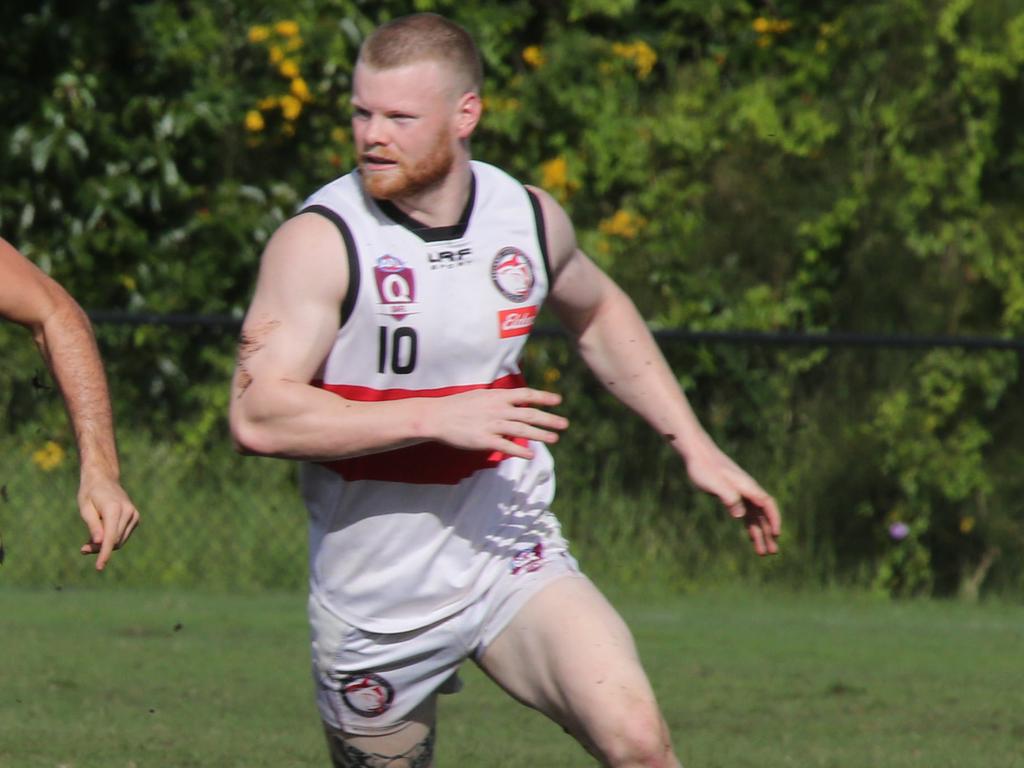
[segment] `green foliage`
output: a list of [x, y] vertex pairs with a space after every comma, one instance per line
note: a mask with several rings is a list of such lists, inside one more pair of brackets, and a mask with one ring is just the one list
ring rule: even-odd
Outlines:
[[[0, 230], [91, 308], [243, 314], [261, 249], [274, 228], [313, 188], [350, 167], [352, 147], [347, 118], [349, 78], [360, 40], [378, 22], [418, 9], [447, 13], [475, 33], [486, 61], [485, 116], [473, 153], [551, 191], [571, 211], [582, 246], [628, 290], [656, 327], [1019, 335], [1024, 331], [1024, 49], [1024, 15], [1012, 0], [848, 4], [727, 0], [500, 2], [493, 0], [301, 0], [287, 9], [261, 0], [132, 3], [107, 0], [85, 11], [46, 1], [21, 12], [3, 34], [8, 68], [0, 83]], [[998, 590], [1024, 587], [1019, 428], [1024, 426], [1017, 356], [938, 351], [925, 355], [699, 347], [666, 349], [712, 434], [777, 494], [787, 514], [790, 558], [779, 570], [804, 577], [869, 584], [893, 593], [954, 592], [983, 581]], [[556, 345], [531, 351], [530, 370], [573, 395], [567, 406], [581, 433], [559, 459], [564, 501], [584, 518], [609, 487], [617, 520], [650, 510], [652, 535], [694, 563], [701, 545], [718, 547], [724, 574], [744, 571], [739, 550], [723, 542], [717, 510], [695, 497], [665, 446], [622, 411]], [[232, 353], [230, 340], [207, 329], [101, 328], [119, 418], [200, 452], [226, 439], [223, 418]], [[19, 365], [0, 392], [9, 434], [61, 429], [59, 407], [35, 403], [24, 340], [0, 338], [0, 349]], [[896, 543], [885, 533], [892, 522], [906, 522], [912, 534]], [[637, 450], [622, 453], [623, 433]]]

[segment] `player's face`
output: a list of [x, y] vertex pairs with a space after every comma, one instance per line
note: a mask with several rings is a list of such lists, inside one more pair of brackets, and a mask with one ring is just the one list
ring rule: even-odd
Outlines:
[[358, 63], [355, 71], [352, 101], [353, 111], [353, 132], [358, 164], [366, 191], [374, 198], [393, 200], [418, 194], [438, 185], [451, 170], [459, 143], [459, 133], [456, 124], [458, 98], [454, 94], [444, 66], [434, 61], [382, 70]]

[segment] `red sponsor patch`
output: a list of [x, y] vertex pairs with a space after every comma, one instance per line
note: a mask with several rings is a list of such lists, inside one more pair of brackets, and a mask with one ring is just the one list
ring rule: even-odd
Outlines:
[[506, 338], [528, 334], [532, 330], [538, 311], [538, 306], [529, 306], [527, 307], [499, 311], [498, 315], [499, 323], [499, 334], [501, 338]]

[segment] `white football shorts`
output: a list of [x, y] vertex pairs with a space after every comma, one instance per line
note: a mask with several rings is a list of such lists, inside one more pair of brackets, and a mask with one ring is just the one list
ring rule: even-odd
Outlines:
[[457, 613], [434, 624], [412, 631], [390, 634], [366, 632], [351, 626], [311, 598], [309, 603], [313, 669], [319, 711], [326, 726], [354, 735], [384, 735], [401, 728], [410, 712], [434, 693], [456, 693], [461, 686], [456, 671], [467, 658], [479, 659], [528, 599], [558, 578], [582, 575], [561, 534], [551, 534], [531, 547], [520, 550], [507, 559], [507, 567], [496, 583], [475, 602]]

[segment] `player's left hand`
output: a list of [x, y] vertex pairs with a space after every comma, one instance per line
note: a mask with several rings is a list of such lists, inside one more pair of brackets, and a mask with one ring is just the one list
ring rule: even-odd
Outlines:
[[133, 503], [119, 483], [104, 475], [90, 476], [83, 475], [78, 495], [79, 512], [90, 534], [90, 539], [80, 549], [81, 554], [97, 554], [96, 569], [103, 570], [113, 551], [123, 546], [140, 522], [140, 515]]
[[710, 441], [707, 445], [687, 456], [687, 469], [691, 480], [699, 489], [717, 497], [735, 519], [742, 521], [758, 555], [774, 554], [778, 552], [777, 540], [781, 533], [781, 517], [774, 499], [750, 476]]

